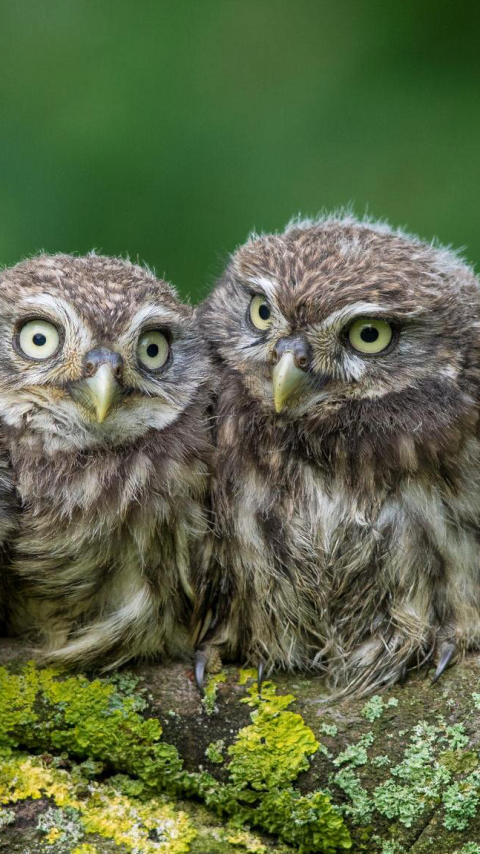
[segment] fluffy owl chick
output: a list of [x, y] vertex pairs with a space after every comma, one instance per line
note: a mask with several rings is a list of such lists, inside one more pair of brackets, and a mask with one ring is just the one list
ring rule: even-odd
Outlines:
[[8, 467], [20, 509], [16, 516], [17, 531], [8, 544], [10, 581], [10, 630], [39, 634], [57, 661], [70, 664], [113, 666], [139, 655], [186, 655], [190, 648], [188, 628], [192, 597], [191, 558], [206, 526], [203, 508], [210, 452], [204, 417], [208, 393], [209, 365], [189, 307], [181, 304], [170, 287], [147, 270], [126, 261], [93, 255], [82, 257], [63, 255], [35, 257], [0, 273], [0, 421], [2, 464]]
[[207, 652], [216, 646], [226, 658], [239, 657], [271, 667], [325, 669], [336, 689], [360, 692], [397, 681], [407, 670], [438, 655], [438, 676], [459, 649], [480, 645], [480, 447], [477, 435], [479, 386], [479, 287], [470, 269], [453, 253], [377, 224], [348, 217], [292, 223], [283, 234], [254, 236], [234, 254], [225, 273], [200, 310], [200, 321], [219, 375], [215, 422], [218, 457], [213, 487], [213, 505], [217, 520], [217, 539], [204, 578], [198, 614], [204, 642], [198, 661], [199, 679]]

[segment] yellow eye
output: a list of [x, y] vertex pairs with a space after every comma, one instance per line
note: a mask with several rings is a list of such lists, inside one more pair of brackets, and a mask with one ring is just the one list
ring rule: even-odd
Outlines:
[[256, 328], [263, 331], [269, 328], [271, 321], [271, 310], [269, 304], [263, 296], [257, 295], [253, 297], [250, 306], [250, 317], [253, 324]]
[[142, 365], [151, 370], [156, 370], [164, 366], [167, 360], [169, 353], [169, 345], [166, 336], [161, 332], [157, 330], [151, 330], [142, 334], [139, 340], [138, 347], [138, 358]]
[[381, 352], [386, 349], [392, 340], [393, 332], [391, 325], [386, 320], [371, 318], [358, 318], [352, 325], [348, 332], [348, 336], [350, 343], [354, 349], [361, 353], [368, 354], [376, 354]]
[[43, 319], [38, 319], [29, 321], [21, 328], [18, 339], [19, 346], [24, 355], [35, 360], [44, 360], [54, 355], [59, 348], [60, 338], [59, 332], [53, 324]]

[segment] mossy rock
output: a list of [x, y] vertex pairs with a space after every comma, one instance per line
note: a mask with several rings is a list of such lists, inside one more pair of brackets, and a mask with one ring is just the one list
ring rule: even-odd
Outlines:
[[0, 641], [0, 834], [0, 851], [25, 854], [154, 854], [158, 852], [204, 854], [315, 852], [369, 852], [381, 854], [480, 854], [480, 799], [478, 657], [473, 656], [452, 668], [435, 687], [421, 674], [413, 674], [404, 685], [369, 699], [331, 703], [320, 679], [280, 675], [258, 695], [253, 672], [229, 668], [211, 678], [204, 702], [199, 697], [190, 670], [183, 665], [141, 665], [106, 678], [66, 674], [32, 664], [31, 651], [14, 641]]

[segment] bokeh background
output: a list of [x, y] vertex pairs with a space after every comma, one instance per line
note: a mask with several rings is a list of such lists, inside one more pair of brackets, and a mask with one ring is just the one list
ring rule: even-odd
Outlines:
[[364, 212], [466, 249], [468, 259], [480, 263], [480, 3], [439, 0], [269, 0], [47, 0], [0, 0], [0, 264], [9, 264], [39, 250], [84, 252], [93, 248], [146, 261], [193, 300], [200, 299], [219, 273], [229, 253], [252, 230], [279, 230], [294, 213], [311, 214], [350, 203], [359, 214]]

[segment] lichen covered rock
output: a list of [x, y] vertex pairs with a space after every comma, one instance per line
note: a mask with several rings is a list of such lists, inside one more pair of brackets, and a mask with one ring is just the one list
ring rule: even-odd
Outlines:
[[0, 647], [0, 827], [0, 851], [25, 854], [154, 854], [158, 852], [204, 854], [315, 852], [351, 852], [435, 854], [480, 854], [480, 771], [478, 749], [480, 706], [475, 657], [457, 666], [435, 688], [419, 676], [411, 677], [405, 686], [365, 700], [330, 704], [319, 679], [279, 676], [258, 695], [254, 672], [229, 669], [213, 675], [202, 703], [186, 667], [146, 665], [105, 678], [66, 674], [34, 665], [20, 645], [4, 641]]

